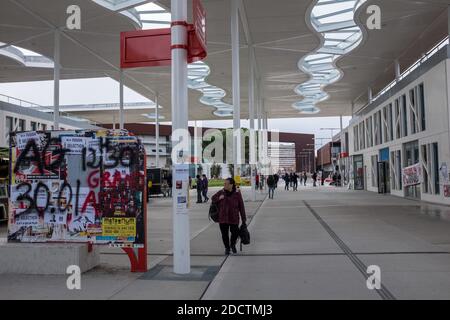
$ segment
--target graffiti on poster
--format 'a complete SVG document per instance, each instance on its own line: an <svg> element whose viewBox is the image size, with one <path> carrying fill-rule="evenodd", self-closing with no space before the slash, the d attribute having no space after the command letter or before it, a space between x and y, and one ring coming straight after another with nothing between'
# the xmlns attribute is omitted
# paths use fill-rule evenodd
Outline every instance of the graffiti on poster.
<svg viewBox="0 0 450 320"><path fill-rule="evenodd" d="M423 181L422 166L421 164L416 164L402 169L402 178L403 186L407 187L420 184Z"/></svg>
<svg viewBox="0 0 450 320"><path fill-rule="evenodd" d="M8 242L91 242L99 244L124 244L142 248L144 244L144 226L145 152L142 142L136 137L124 130L76 130L72 131L39 131L11 134L11 150L12 154L10 166L11 191L8 228Z"/></svg>

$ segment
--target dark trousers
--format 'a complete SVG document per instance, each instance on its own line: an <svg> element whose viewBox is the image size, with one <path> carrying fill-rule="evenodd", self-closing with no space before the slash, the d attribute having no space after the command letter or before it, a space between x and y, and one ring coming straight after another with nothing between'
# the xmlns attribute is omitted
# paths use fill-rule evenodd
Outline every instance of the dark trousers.
<svg viewBox="0 0 450 320"><path fill-rule="evenodd" d="M293 187L294 191L297 191L298 183L296 182L294 182Z"/></svg>
<svg viewBox="0 0 450 320"><path fill-rule="evenodd" d="M286 182L285 185L285 190L289 190L289 182Z"/></svg>
<svg viewBox="0 0 450 320"><path fill-rule="evenodd" d="M226 249L230 249L230 244L232 248L233 247L235 246L239 235L239 225L237 224L222 224L221 222L220 227L223 242ZM229 231L231 231L231 241L230 243Z"/></svg>
<svg viewBox="0 0 450 320"><path fill-rule="evenodd" d="M204 198L204 201L210 200L209 199L207 195L208 189L204 189L203 191L202 189L202 194Z"/></svg>
<svg viewBox="0 0 450 320"><path fill-rule="evenodd" d="M268 188L269 190L269 198L272 199L273 199L274 195L275 186L274 188L273 186Z"/></svg>
<svg viewBox="0 0 450 320"><path fill-rule="evenodd" d="M197 203L201 203L203 202L202 199L202 191L198 189L197 190Z"/></svg>

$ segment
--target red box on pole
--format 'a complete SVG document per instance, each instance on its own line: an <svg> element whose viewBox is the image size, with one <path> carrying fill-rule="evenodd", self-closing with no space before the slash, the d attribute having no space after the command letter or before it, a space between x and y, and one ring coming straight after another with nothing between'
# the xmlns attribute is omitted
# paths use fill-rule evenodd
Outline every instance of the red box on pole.
<svg viewBox="0 0 450 320"><path fill-rule="evenodd" d="M133 68L144 67L167 66L171 65L171 28L164 28L162 29L142 30L121 32L120 47L120 60L121 68ZM193 0L193 24L187 24L188 37L187 42L188 63L202 60L207 56L206 39L206 14L200 0Z"/></svg>

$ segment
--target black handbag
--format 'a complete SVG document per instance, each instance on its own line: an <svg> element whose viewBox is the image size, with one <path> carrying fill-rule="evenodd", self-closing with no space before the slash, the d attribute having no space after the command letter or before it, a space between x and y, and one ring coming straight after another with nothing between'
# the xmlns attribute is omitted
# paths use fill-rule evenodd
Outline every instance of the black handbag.
<svg viewBox="0 0 450 320"><path fill-rule="evenodd" d="M217 204L213 203L211 203L209 210L209 220L211 220L217 223L219 222L219 210Z"/></svg>
<svg viewBox="0 0 450 320"><path fill-rule="evenodd" d="M240 243L240 251L242 251L242 245L249 245L250 243L250 234L249 232L246 224L242 224L240 227L239 233Z"/></svg>

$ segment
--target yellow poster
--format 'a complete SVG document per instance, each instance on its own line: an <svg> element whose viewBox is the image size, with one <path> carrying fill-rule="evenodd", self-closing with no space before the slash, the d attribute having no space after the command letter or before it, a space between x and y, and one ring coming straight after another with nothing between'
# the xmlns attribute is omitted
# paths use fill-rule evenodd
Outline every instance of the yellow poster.
<svg viewBox="0 0 450 320"><path fill-rule="evenodd" d="M236 185L236 186L240 186L241 184L241 176L239 175L235 176L234 178Z"/></svg>
<svg viewBox="0 0 450 320"><path fill-rule="evenodd" d="M102 236L121 237L136 237L136 218L102 218Z"/></svg>

